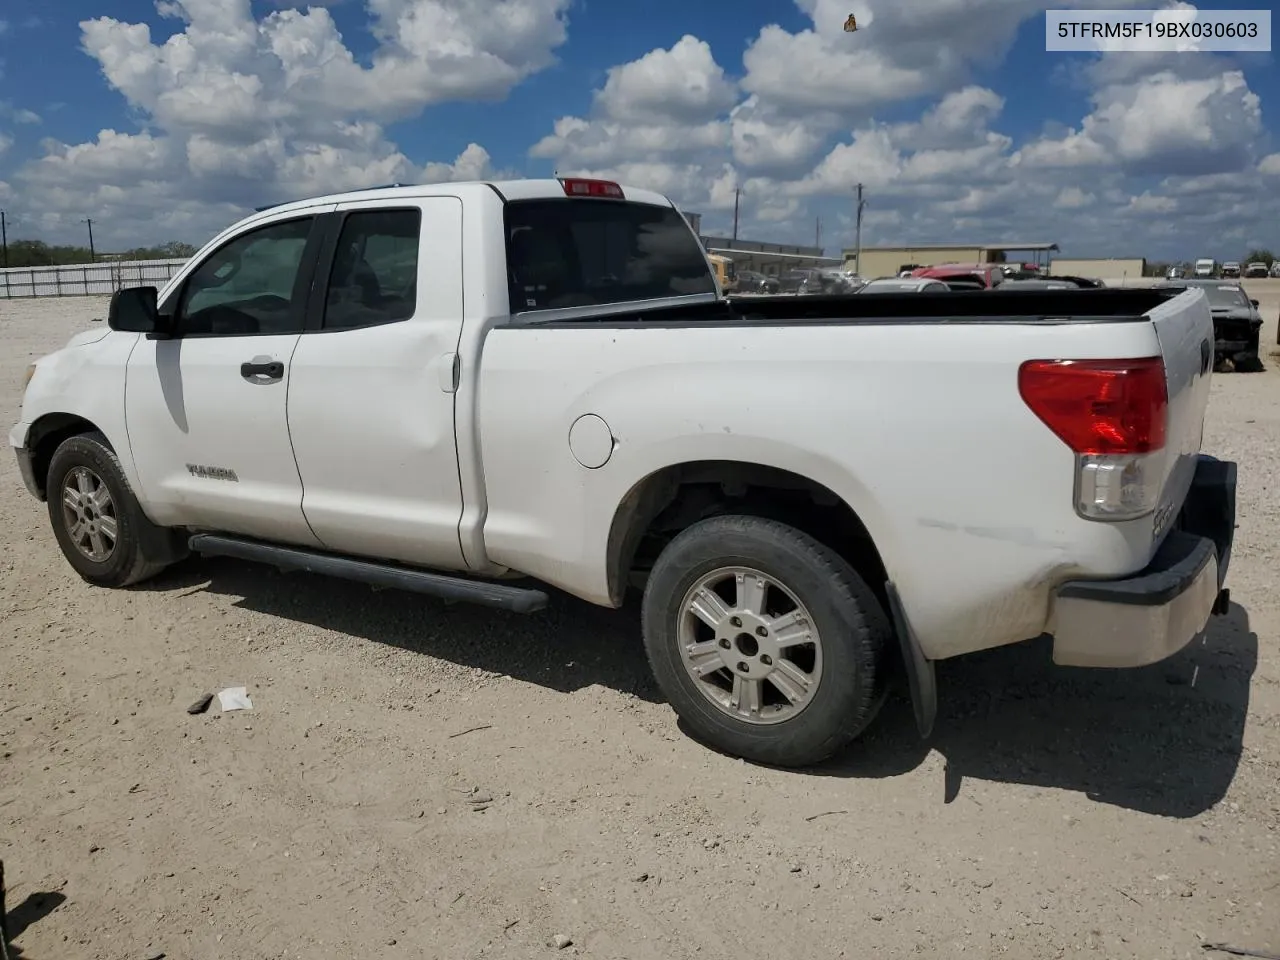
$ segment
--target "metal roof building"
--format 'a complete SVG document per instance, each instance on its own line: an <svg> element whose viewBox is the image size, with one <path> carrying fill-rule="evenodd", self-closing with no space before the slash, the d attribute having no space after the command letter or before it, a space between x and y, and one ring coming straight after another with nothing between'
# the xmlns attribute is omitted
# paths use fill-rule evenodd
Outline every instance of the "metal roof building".
<svg viewBox="0 0 1280 960"><path fill-rule="evenodd" d="M889 246L862 246L861 251L861 264L858 263L858 251L849 247L842 251L846 267L869 279L888 276L895 276L905 268L917 266L933 266L948 263L983 263L1030 262L1047 266L1052 253L1060 249L1056 243L1044 242L1001 242L997 243L924 243Z"/></svg>

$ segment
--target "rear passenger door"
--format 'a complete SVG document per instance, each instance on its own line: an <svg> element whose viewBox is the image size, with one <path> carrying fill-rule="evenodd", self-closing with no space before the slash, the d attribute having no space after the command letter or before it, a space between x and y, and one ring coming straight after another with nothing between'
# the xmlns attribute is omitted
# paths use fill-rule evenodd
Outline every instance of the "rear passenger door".
<svg viewBox="0 0 1280 960"><path fill-rule="evenodd" d="M396 203L360 201L338 206L313 287L308 323L294 354L288 416L294 454L303 485L302 511L316 536L332 551L402 561L442 569L465 569L458 533L462 504L454 431L455 357L463 319L462 204L457 197L424 197Z"/></svg>

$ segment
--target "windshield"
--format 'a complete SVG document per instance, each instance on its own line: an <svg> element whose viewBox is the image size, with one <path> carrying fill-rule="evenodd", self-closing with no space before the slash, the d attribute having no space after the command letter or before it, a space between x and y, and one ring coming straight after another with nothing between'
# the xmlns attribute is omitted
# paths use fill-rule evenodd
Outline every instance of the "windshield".
<svg viewBox="0 0 1280 960"><path fill-rule="evenodd" d="M508 202L505 213L510 309L513 314L528 311L611 304L699 294L715 294L716 287L703 249L686 221L675 208L619 201L583 198Z"/></svg>

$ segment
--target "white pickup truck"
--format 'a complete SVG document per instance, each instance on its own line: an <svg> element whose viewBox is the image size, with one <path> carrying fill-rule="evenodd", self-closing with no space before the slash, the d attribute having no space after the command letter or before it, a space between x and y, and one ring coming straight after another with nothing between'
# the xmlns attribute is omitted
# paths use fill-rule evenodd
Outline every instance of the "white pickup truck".
<svg viewBox="0 0 1280 960"><path fill-rule="evenodd" d="M1058 664L1118 667L1148 664L1181 649L1223 608L1235 509L1235 464L1199 454L1211 374L1213 327L1204 293L1133 289L726 299L689 224L665 197L603 181L556 179L375 189L261 210L214 238L164 287L119 290L106 324L33 364L11 443L30 493L47 502L55 539L78 575L104 588L131 585L192 553L230 556L531 613L547 603L546 584L601 606L620 606L631 583L643 589L643 639L660 688L697 737L733 755L779 765L806 765L834 753L872 721L891 677L905 677L925 736L937 709L933 661L1051 633Z"/></svg>

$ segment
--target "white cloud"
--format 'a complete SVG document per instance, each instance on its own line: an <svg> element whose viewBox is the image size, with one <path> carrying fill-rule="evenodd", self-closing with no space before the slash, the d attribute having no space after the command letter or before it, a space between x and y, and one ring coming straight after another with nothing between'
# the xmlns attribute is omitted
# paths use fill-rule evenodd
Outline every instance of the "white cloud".
<svg viewBox="0 0 1280 960"><path fill-rule="evenodd" d="M1096 201L1095 195L1086 192L1080 188L1075 186L1065 188L1060 191L1054 202L1056 208L1066 210L1077 210L1088 206Z"/></svg>
<svg viewBox="0 0 1280 960"><path fill-rule="evenodd" d="M1129 201L1127 209L1132 212L1146 214L1166 214L1175 212L1178 208L1178 201L1174 198L1153 194L1148 191L1140 195L1134 196Z"/></svg>
<svg viewBox="0 0 1280 960"><path fill-rule="evenodd" d="M1280 176L1280 153L1273 153L1263 158L1258 165L1258 171L1263 174Z"/></svg>
<svg viewBox="0 0 1280 960"><path fill-rule="evenodd" d="M674 121L697 125L727 111L736 101L737 91L716 62L707 43L687 33L668 50L656 49L636 60L610 69L605 87L596 94L596 104L605 116L621 121L660 123Z"/></svg>
<svg viewBox="0 0 1280 960"><path fill-rule="evenodd" d="M660 159L678 160L726 147L730 141L730 126L723 117L735 103L736 89L714 58L707 42L686 34L669 49L656 49L635 60L609 69L605 86L595 92L591 118L568 116L558 119L552 132L530 148L531 157L551 159L564 171Z"/></svg>
<svg viewBox="0 0 1280 960"><path fill-rule="evenodd" d="M1250 89L1242 71L1228 70L1209 77L1188 79L1169 71L1146 76L1138 81L1105 86L1094 95L1094 110L1079 127L1061 138L1037 140L1019 152L1018 162L1030 167L1051 168L1121 164L1131 169L1200 174L1226 170L1243 170L1250 163L1250 153L1263 129L1259 96Z"/></svg>
<svg viewBox="0 0 1280 960"><path fill-rule="evenodd" d="M456 179L459 171L490 171L489 154L473 143L451 164L423 163L407 156L386 137L383 123L413 116L442 101L498 99L527 77L555 62L554 51L566 40L565 0L365 0L377 49L359 61L347 47L325 5L297 3L255 19L249 0L158 0L159 13L179 21L179 31L161 42L153 39L149 26L102 17L81 23L83 50L99 62L104 78L145 121L142 133L104 130L94 140L79 144L49 143L46 155L18 173L44 223L73 222L90 211L121 233L154 232L158 216L183 216L201 224L195 240L253 205L337 190L427 179Z"/></svg>
<svg viewBox="0 0 1280 960"><path fill-rule="evenodd" d="M10 149L14 142L13 138L3 132L0 132L0 155L2 155Z"/></svg>

